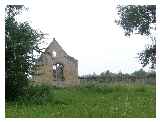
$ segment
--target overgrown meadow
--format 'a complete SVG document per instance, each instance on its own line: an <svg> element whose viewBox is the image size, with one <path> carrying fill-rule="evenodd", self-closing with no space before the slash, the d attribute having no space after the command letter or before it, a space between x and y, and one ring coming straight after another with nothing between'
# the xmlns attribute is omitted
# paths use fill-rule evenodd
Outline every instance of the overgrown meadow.
<svg viewBox="0 0 160 122"><path fill-rule="evenodd" d="M6 117L47 117L51 118L58 117L62 118L73 117L78 118L87 117L97 117L95 118L104 117L108 118L127 117L131 118L134 117L138 118L149 117L151 118L156 117L156 90L154 84L140 84L134 83L130 84L124 83L115 83L113 84L96 84L82 85L78 87L73 87L61 88L45 86L35 86L27 90L27 94L23 97L18 98L16 101L6 102Z"/></svg>

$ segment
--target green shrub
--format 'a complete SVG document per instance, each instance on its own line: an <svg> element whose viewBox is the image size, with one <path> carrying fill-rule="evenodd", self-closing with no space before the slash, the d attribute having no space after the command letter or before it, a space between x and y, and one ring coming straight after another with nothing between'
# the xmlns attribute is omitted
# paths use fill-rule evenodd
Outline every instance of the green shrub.
<svg viewBox="0 0 160 122"><path fill-rule="evenodd" d="M144 86L140 86L134 89L136 90L134 91L139 92L144 92L145 91L145 87Z"/></svg>
<svg viewBox="0 0 160 122"><path fill-rule="evenodd" d="M24 92L25 92L25 95L18 98L18 101L20 101L20 103L31 104L29 103L34 104L46 104L48 102L52 102L54 98L54 92L51 92L52 87L45 85L36 85L34 86L33 85L29 86L28 88L26 88Z"/></svg>

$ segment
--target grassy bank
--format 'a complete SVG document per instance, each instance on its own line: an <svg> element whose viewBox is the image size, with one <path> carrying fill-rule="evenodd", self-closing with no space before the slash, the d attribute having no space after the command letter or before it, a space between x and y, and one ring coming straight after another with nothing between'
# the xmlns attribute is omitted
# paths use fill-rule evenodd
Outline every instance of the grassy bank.
<svg viewBox="0 0 160 122"><path fill-rule="evenodd" d="M49 100L42 104L36 104L28 102L28 103L21 101L20 103L19 101L15 102L6 102L6 117L155 117L156 115L155 111L156 112L155 108L156 104L155 91L155 86L151 85L144 85L146 86L140 85L109 85L105 86L91 86L71 88L54 88L51 90L52 94L53 94Z"/></svg>

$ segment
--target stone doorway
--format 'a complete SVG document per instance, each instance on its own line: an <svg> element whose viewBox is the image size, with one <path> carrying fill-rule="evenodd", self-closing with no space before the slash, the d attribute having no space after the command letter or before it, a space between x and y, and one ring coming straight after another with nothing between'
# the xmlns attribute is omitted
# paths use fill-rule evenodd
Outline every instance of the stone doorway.
<svg viewBox="0 0 160 122"><path fill-rule="evenodd" d="M60 63L55 63L57 64L53 64L53 76L55 81L64 81L64 71L63 73L64 69L64 65Z"/></svg>

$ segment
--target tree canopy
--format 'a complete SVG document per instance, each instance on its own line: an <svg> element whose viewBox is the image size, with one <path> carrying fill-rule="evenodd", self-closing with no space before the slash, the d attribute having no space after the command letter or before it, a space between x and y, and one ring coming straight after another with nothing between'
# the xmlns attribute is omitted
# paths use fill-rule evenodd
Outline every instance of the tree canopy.
<svg viewBox="0 0 160 122"><path fill-rule="evenodd" d="M154 35L151 32L156 30L156 24L155 26L156 20L156 6L154 5L142 5L144 6L138 5L128 5L126 6L118 6L118 14L120 18L119 20L116 20L116 23L122 27L124 31L126 36L130 36L132 34L139 34L143 35L150 36L152 40L152 44L148 45L140 54L139 52L139 59L143 67L148 66L146 65L151 64L151 68L154 69L156 66L156 39Z"/></svg>
<svg viewBox="0 0 160 122"><path fill-rule="evenodd" d="M116 7L118 8L118 14L120 18L120 20L116 20L117 24L118 24L124 29L125 33L125 35L129 35L133 33L133 32L143 35L149 35L151 34L151 30L154 28L152 26L155 22L156 24L156 6L154 5L146 5L142 6L138 5L139 6L133 5L129 5L127 6L120 6Z"/></svg>
<svg viewBox="0 0 160 122"><path fill-rule="evenodd" d="M8 5L5 10L6 14L5 19L5 68L6 66L5 76L6 86L5 84L6 99L10 99L12 100L19 96L23 94L24 89L28 86L28 83L29 77L32 71L32 67L34 63L34 58L33 51L40 51L38 45L40 42L40 40L44 38L44 34L43 33L36 30L32 29L28 22L19 22L14 18L20 14L24 8L24 6L22 5Z"/></svg>

